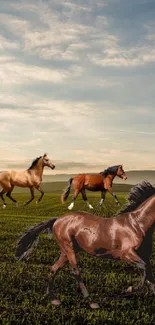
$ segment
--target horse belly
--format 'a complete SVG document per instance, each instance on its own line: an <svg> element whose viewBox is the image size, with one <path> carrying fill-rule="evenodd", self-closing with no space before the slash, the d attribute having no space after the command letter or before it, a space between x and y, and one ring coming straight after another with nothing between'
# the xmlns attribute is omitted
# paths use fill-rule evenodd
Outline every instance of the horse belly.
<svg viewBox="0 0 155 325"><path fill-rule="evenodd" d="M93 192L100 191L104 190L104 186L102 185L95 186L87 184L83 186L85 187L84 188L90 191L95 191Z"/></svg>
<svg viewBox="0 0 155 325"><path fill-rule="evenodd" d="M85 180L84 187L86 189L90 191L100 191L104 190L104 186L103 179L102 175L90 175L89 177L87 176Z"/></svg>

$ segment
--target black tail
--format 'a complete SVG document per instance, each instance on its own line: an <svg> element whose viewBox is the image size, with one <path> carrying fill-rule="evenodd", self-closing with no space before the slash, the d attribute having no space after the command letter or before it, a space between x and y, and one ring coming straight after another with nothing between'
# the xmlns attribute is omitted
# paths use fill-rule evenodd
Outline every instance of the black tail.
<svg viewBox="0 0 155 325"><path fill-rule="evenodd" d="M70 193L71 183L72 185L73 178L70 178L68 181L68 185L65 189L62 195L61 196L61 202L64 203L64 200L65 202L68 197Z"/></svg>
<svg viewBox="0 0 155 325"><path fill-rule="evenodd" d="M29 228L27 232L22 235L17 244L15 255L16 259L20 260L28 256L35 245L37 245L38 241L38 237L40 234L40 233L49 228L51 230L52 230L54 222L58 219L57 218L53 218L49 220L41 223L30 228Z"/></svg>

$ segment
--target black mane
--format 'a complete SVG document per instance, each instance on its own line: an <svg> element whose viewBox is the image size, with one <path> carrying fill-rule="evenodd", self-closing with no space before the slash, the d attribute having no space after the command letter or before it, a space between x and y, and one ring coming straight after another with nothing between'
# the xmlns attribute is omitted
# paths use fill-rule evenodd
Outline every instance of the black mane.
<svg viewBox="0 0 155 325"><path fill-rule="evenodd" d="M30 167L27 169L33 169L36 165L38 162L38 161L42 156L35 158L32 163Z"/></svg>
<svg viewBox="0 0 155 325"><path fill-rule="evenodd" d="M117 170L120 165L117 165L110 167L99 173L105 176L106 177L110 174L115 174Z"/></svg>
<svg viewBox="0 0 155 325"><path fill-rule="evenodd" d="M137 208L139 206L146 200L150 197L155 194L155 187L152 186L149 182L143 181L143 182L136 185L130 190L129 195L127 200L128 202L125 207L122 208L117 214L119 215L123 213L130 212L131 212Z"/></svg>

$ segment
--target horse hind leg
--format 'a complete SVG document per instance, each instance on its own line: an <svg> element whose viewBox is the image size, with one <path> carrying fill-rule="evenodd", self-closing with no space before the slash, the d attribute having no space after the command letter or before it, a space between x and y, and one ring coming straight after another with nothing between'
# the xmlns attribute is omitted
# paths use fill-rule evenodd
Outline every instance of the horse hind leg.
<svg viewBox="0 0 155 325"><path fill-rule="evenodd" d="M77 264L75 253L72 247L71 247L67 244L66 243L66 248L64 244L64 248L69 262L72 268L72 272L74 275L78 283L82 293L85 299L87 299L91 308L94 309L99 308L99 305L96 303L92 302L90 298L89 293L81 277L80 273L78 269Z"/></svg>
<svg viewBox="0 0 155 325"><path fill-rule="evenodd" d="M86 203L89 208L92 209L93 209L93 207L89 202L86 195L85 189L82 189L81 192L83 199Z"/></svg>
<svg viewBox="0 0 155 325"><path fill-rule="evenodd" d="M74 206L75 201L78 195L80 190L79 189L75 189L77 190L74 190L74 194L70 205L69 204L68 208L70 211Z"/></svg>
<svg viewBox="0 0 155 325"><path fill-rule="evenodd" d="M18 203L17 202L11 195L12 192L14 188L14 186L11 187L11 188L6 194L7 197L14 202L17 207L18 207Z"/></svg>
<svg viewBox="0 0 155 325"><path fill-rule="evenodd" d="M0 196L3 202L3 208L6 208L7 203L6 202L3 196L3 195L8 191L4 189L0 192Z"/></svg>
<svg viewBox="0 0 155 325"><path fill-rule="evenodd" d="M48 276L49 280L49 282L47 290L47 293L50 297L52 306L53 305L60 305L61 303L60 301L55 294L54 291L55 278L58 273L65 265L68 259L67 258L66 256L62 251L61 254L57 262L50 268L50 272Z"/></svg>

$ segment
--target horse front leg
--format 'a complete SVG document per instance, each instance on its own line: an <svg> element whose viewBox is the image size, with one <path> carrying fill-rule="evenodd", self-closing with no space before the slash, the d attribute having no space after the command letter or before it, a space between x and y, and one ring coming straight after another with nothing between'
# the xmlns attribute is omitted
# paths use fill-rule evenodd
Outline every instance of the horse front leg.
<svg viewBox="0 0 155 325"><path fill-rule="evenodd" d="M42 199L44 194L44 192L40 186L35 188L41 193L41 195L37 201L36 200L37 205Z"/></svg>
<svg viewBox="0 0 155 325"><path fill-rule="evenodd" d="M137 286L133 287L135 286L130 286L127 290L127 292L131 292L139 290L143 288L145 281L149 286L150 290L155 294L155 281L153 276L151 264L149 259L147 262L145 261L146 263L144 271L143 277L140 282L139 282Z"/></svg>
<svg viewBox="0 0 155 325"><path fill-rule="evenodd" d="M152 272L152 268L151 266L150 259L146 264L146 277L145 279L147 283L148 284L151 291L155 294L155 280Z"/></svg>
<svg viewBox="0 0 155 325"><path fill-rule="evenodd" d="M93 207L89 202L86 195L85 190L86 189L82 189L81 192L83 199L86 203L89 208L92 209L93 209Z"/></svg>
<svg viewBox="0 0 155 325"><path fill-rule="evenodd" d="M106 191L101 191L101 199L97 206L99 208L101 208L103 203L105 199Z"/></svg>
<svg viewBox="0 0 155 325"><path fill-rule="evenodd" d="M28 205L34 198L34 188L32 187L30 187L31 199L28 201L24 203L24 206Z"/></svg>
<svg viewBox="0 0 155 325"><path fill-rule="evenodd" d="M112 187L108 187L107 190L114 198L117 205L120 206L121 205L115 193L113 192Z"/></svg>

